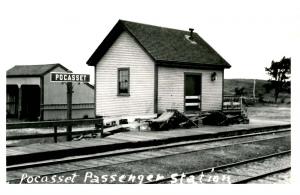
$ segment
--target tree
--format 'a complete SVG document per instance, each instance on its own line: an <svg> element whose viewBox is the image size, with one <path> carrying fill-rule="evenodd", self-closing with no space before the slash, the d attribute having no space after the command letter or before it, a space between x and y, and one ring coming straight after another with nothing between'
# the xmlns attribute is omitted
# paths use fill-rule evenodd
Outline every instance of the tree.
<svg viewBox="0 0 300 195"><path fill-rule="evenodd" d="M236 87L235 87L234 91L235 89L235 96L244 96L246 94L244 90L245 90L245 87L240 87L242 88Z"/></svg>
<svg viewBox="0 0 300 195"><path fill-rule="evenodd" d="M277 103L277 100L280 92L285 91L288 86L289 81L287 80L290 78L291 70L291 58L287 58L283 57L279 62L276 62L272 61L270 68L266 67L265 68L266 73L272 77L269 80L271 83L272 88L274 89L274 93L275 103Z"/></svg>

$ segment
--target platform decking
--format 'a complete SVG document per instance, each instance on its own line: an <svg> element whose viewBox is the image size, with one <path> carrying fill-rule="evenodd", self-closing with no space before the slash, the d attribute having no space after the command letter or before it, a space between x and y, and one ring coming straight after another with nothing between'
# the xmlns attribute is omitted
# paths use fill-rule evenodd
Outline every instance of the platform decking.
<svg viewBox="0 0 300 195"><path fill-rule="evenodd" d="M134 147L136 143L140 146L144 143L148 143L152 142L153 145L155 145L155 141L166 141L171 139L175 140L176 139L181 140L191 137L195 136L210 135L227 132L234 131L245 131L260 128L269 127L273 127L285 125L289 125L289 122L273 121L269 121L251 120L250 124L244 124L225 126L202 126L198 128L186 129L177 129L166 131L133 131L117 133L104 138L97 138L85 140L78 141L64 142L55 143L39 144L33 144L24 146L16 147L8 147L6 150L7 159L14 158L14 159L21 158L25 156L31 156L36 154L43 155L54 153L62 153L77 154L76 151L79 150L84 150L86 153L89 149L93 149L93 152L101 151L102 148L106 148L106 151L111 150L119 149L123 149L129 146Z"/></svg>

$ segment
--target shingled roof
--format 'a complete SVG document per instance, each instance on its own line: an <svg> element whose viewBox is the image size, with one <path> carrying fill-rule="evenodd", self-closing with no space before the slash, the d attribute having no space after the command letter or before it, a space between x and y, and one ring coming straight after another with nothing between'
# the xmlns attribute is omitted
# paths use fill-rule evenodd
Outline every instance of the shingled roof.
<svg viewBox="0 0 300 195"><path fill-rule="evenodd" d="M56 63L58 64L52 64L34 65L17 65L13 67L7 71L7 77L11 77L26 76L41 76L49 72L55 68L59 66L60 67L67 71L69 71L69 70L60 64Z"/></svg>
<svg viewBox="0 0 300 195"><path fill-rule="evenodd" d="M212 47L201 38L198 34L194 32L192 42L188 39L190 32L168 28L161 27L121 20L120 19L110 32L88 60L87 64L92 66L96 65L120 34L125 31L129 33L153 60L158 64L180 65L184 66L185 65L210 66L229 68L231 67Z"/></svg>

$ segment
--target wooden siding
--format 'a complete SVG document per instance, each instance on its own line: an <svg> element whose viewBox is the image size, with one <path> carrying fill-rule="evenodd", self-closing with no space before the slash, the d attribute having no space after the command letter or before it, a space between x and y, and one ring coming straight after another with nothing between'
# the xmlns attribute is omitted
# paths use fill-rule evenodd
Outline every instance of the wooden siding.
<svg viewBox="0 0 300 195"><path fill-rule="evenodd" d="M67 97L66 93L67 91L67 87L65 83L63 84L59 82L50 82L50 72L44 76L44 103L45 107L49 106L53 107L52 105L58 104L62 106L67 104ZM73 85L72 104L94 104L94 90L85 84L81 83L82 84L74 83ZM44 111L44 120L66 119L67 113L66 109L56 109L48 110L50 109ZM74 109L72 112L72 118L82 118L86 115L90 118L94 118L94 111L93 113L94 108L88 107L84 109ZM54 72L67 72L60 67L58 67L51 71Z"/></svg>
<svg viewBox="0 0 300 195"><path fill-rule="evenodd" d="M184 109L184 73L202 73L202 86L201 109L202 111L215 110L222 110L222 80L223 76L222 74L223 70L209 70L189 69L177 68L163 67L159 66L158 69L158 114L168 109L176 109L183 113ZM216 71L217 75L217 80L211 82L211 73Z"/></svg>
<svg viewBox="0 0 300 195"><path fill-rule="evenodd" d="M96 113L97 116L111 117L116 116L128 116L133 115L154 114L154 62L127 32L123 32L101 59L95 67L96 71ZM130 68L130 87L129 96L118 96L117 85L118 77L117 79L118 68Z"/></svg>
<svg viewBox="0 0 300 195"><path fill-rule="evenodd" d="M63 84L59 82L50 82L50 73L49 73L44 76L44 104L65 104L67 100L66 93L67 88L65 83ZM80 84L74 82L73 85L73 89L72 102L73 104L90 103L94 103L94 90L90 87L85 84L81 83ZM50 72L66 72L65 70L59 67Z"/></svg>

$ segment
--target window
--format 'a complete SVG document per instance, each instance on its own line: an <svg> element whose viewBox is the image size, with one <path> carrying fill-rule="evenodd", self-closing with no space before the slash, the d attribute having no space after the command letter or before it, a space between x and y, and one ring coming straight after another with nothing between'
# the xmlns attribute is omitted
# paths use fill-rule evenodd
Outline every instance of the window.
<svg viewBox="0 0 300 195"><path fill-rule="evenodd" d="M119 68L118 71L118 95L129 95L129 68Z"/></svg>

